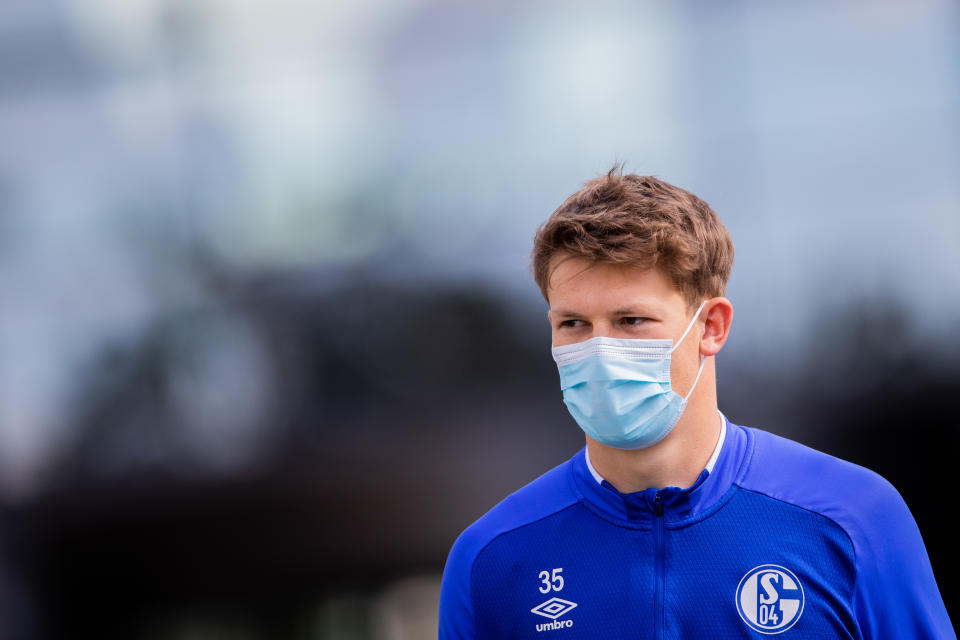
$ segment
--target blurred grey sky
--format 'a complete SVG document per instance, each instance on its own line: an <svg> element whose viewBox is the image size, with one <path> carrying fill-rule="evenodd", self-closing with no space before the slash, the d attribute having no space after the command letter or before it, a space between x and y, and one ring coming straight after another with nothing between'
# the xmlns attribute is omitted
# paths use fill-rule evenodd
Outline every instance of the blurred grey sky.
<svg viewBox="0 0 960 640"><path fill-rule="evenodd" d="M168 310L213 304L189 257L201 254L238 272L309 270L321 285L356 267L382 278L422 283L451 280L488 283L528 305L542 305L527 268L536 225L582 183L622 160L630 172L656 175L703 196L727 223L738 250L729 292L738 313L726 357L742 366L774 368L810 348L824 319L862 300L906 308L915 331L951 346L960 308L960 9L948 0L808 2L505 2L237 0L5 0L0 11L0 482L9 497L30 492L70 424L69 401L81 365L105 344L131 338ZM197 428L242 437L257 414L258 346L241 320L227 319L210 332L209 379L250 402L240 407L200 401Z"/></svg>

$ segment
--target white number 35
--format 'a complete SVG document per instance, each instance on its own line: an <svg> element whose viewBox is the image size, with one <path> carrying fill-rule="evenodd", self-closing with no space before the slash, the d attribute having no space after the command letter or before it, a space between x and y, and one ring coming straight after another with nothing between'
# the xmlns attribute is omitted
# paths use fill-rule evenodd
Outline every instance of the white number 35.
<svg viewBox="0 0 960 640"><path fill-rule="evenodd" d="M544 585L538 588L541 593L546 594L552 590L559 591L563 589L564 583L562 575L560 575L563 569L561 568L554 568L551 573L545 570L540 572L538 577L543 584Z"/></svg>

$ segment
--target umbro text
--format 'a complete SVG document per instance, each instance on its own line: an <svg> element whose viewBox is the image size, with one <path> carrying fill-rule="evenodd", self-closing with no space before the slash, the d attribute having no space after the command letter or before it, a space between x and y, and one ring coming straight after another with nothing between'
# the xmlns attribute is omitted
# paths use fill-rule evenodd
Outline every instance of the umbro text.
<svg viewBox="0 0 960 640"><path fill-rule="evenodd" d="M554 630L571 627L573 626L573 620L556 620L552 622L537 624L535 629L539 632L550 630Z"/></svg>

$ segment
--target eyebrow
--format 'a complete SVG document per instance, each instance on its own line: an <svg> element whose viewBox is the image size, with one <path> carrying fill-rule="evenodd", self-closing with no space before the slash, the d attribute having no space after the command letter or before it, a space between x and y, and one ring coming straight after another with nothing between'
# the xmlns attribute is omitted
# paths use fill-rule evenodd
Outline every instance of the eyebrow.
<svg viewBox="0 0 960 640"><path fill-rule="evenodd" d="M571 317L580 318L584 317L583 315L575 312L561 309L552 309L552 314L567 317Z"/></svg>
<svg viewBox="0 0 960 640"><path fill-rule="evenodd" d="M645 316L651 314L652 310L649 309L645 310L639 310L636 308L627 307L629 308L624 308L618 309L613 312L613 315L632 316Z"/></svg>
<svg viewBox="0 0 960 640"><path fill-rule="evenodd" d="M643 310L628 307L614 310L610 315L627 316L644 317L654 312L652 309ZM572 318L581 318L585 317L584 315L576 312L562 309L554 309L552 311L554 315Z"/></svg>

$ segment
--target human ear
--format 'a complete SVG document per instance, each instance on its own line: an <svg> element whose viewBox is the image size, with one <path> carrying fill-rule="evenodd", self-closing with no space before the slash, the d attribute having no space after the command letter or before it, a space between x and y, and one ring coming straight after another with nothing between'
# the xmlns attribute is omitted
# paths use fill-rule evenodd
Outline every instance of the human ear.
<svg viewBox="0 0 960 640"><path fill-rule="evenodd" d="M733 313L733 306L726 297L715 297L708 301L703 310L704 326L704 332L700 341L700 353L707 357L716 355L722 349L729 334Z"/></svg>

